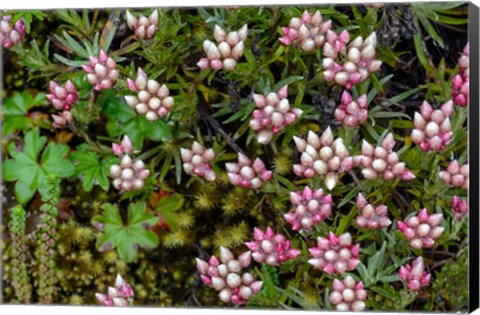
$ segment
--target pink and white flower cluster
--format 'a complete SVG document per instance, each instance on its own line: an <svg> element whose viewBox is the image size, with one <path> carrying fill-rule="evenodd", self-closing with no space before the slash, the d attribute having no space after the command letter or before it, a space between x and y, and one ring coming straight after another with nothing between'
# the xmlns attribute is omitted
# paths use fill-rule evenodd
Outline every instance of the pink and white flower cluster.
<svg viewBox="0 0 480 315"><path fill-rule="evenodd" d="M15 45L19 44L24 39L26 32L26 28L24 22L20 19L13 25L11 25L12 15L6 15L8 16L3 16L0 22L0 43L5 49L9 49Z"/></svg>
<svg viewBox="0 0 480 315"><path fill-rule="evenodd" d="M458 60L458 64L460 68L460 73L454 76L452 83L452 95L454 103L457 105L464 107L468 105L469 97L469 44L468 42L464 48L463 52Z"/></svg>
<svg viewBox="0 0 480 315"><path fill-rule="evenodd" d="M100 90L109 89L115 84L119 76L119 71L118 71L116 62L110 57L102 50L99 51L99 57L90 56L90 65L82 65L84 70L87 74L87 78L90 84L94 85L95 90L100 91Z"/></svg>
<svg viewBox="0 0 480 315"><path fill-rule="evenodd" d="M367 297L367 291L365 290L362 282L356 282L354 278L347 274L343 281L338 279L334 279L332 287L333 289L329 297L332 304L336 305L336 310L341 311L364 311L366 306L365 301Z"/></svg>
<svg viewBox="0 0 480 315"><path fill-rule="evenodd" d="M59 115L52 115L53 121L52 126L55 128L62 128L68 125L73 125L74 121L74 119L70 111L63 111L59 113L57 114Z"/></svg>
<svg viewBox="0 0 480 315"><path fill-rule="evenodd" d="M398 228L409 241L411 247L415 249L430 248L434 245L436 240L441 237L445 229L440 224L443 219L443 214L437 213L428 215L426 207L415 216L410 217L406 222L398 221Z"/></svg>
<svg viewBox="0 0 480 315"><path fill-rule="evenodd" d="M285 220L291 225L293 230L297 231L301 229L310 230L316 225L321 222L331 214L333 202L331 194L325 195L322 189L313 190L306 186L302 192L298 191L290 193L290 201L295 208L284 215Z"/></svg>
<svg viewBox="0 0 480 315"><path fill-rule="evenodd" d="M312 131L309 132L306 140L293 136L298 151L301 152L300 164L295 164L293 168L295 175L304 177L311 178L317 174L323 176L326 185L329 190L334 188L338 181L338 174L345 172L350 170L361 162L361 158L355 158L349 157L349 153L341 138L334 139L333 134L329 126L320 137Z"/></svg>
<svg viewBox="0 0 480 315"><path fill-rule="evenodd" d="M314 258L309 260L308 263L312 265L316 268L322 270L328 274L341 274L356 269L359 263L359 252L360 244L352 245L352 238L350 233L345 233L337 237L334 233L329 232L328 238L318 237L316 247L309 248L309 251Z"/></svg>
<svg viewBox="0 0 480 315"><path fill-rule="evenodd" d="M361 171L364 177L369 180L375 180L381 175L383 179L388 181L397 178L404 180L410 180L415 178L415 175L407 169L404 162L400 162L399 156L393 149L396 143L391 132L382 141L381 145L375 148L364 139L361 147L362 155L362 164L365 168Z"/></svg>
<svg viewBox="0 0 480 315"><path fill-rule="evenodd" d="M135 32L136 37L142 39L148 39L152 38L158 29L158 11L156 10L153 11L148 18L142 15L136 17L127 10L126 15L126 19L128 27Z"/></svg>
<svg viewBox="0 0 480 315"><path fill-rule="evenodd" d="M411 136L414 143L418 144L423 151L430 151L428 150L440 151L444 149L446 145L451 139L453 134L451 122L449 118L453 111L453 103L451 100L444 103L439 109L435 109L426 101L420 106L420 113L416 112L413 120L414 126Z"/></svg>
<svg viewBox="0 0 480 315"><path fill-rule="evenodd" d="M263 283L262 281L257 281L252 274L248 272L242 273L242 270L250 265L252 256L250 251L245 252L236 259L231 251L224 247L220 247L220 260L212 255L207 262L196 257L196 263L197 269L204 284L212 287L219 292L218 298L226 303L230 302L236 305L246 304L255 294L261 290Z"/></svg>
<svg viewBox="0 0 480 315"><path fill-rule="evenodd" d="M464 216L468 215L468 213L469 209L467 200L463 199L461 199L457 196L454 196L452 200L452 205L455 217L457 220L461 220Z"/></svg>
<svg viewBox="0 0 480 315"><path fill-rule="evenodd" d="M265 263L271 266L276 266L288 260L295 259L300 254L299 250L291 248L290 241L286 239L286 237L280 234L275 234L271 228L267 227L266 231L264 232L258 228L254 228L253 237L254 235L254 240L250 242L245 243L248 248L252 251L252 258L259 263Z"/></svg>
<svg viewBox="0 0 480 315"><path fill-rule="evenodd" d="M406 283L408 289L413 292L418 292L421 288L426 286L430 283L431 275L425 271L425 266L422 257L417 257L411 265L407 264L401 267L398 273L400 279Z"/></svg>
<svg viewBox="0 0 480 315"><path fill-rule="evenodd" d="M207 56L206 58L201 58L197 65L202 69L211 68L215 70L223 69L226 71L231 71L235 69L237 65L237 61L243 56L244 50L244 42L247 36L248 29L246 24L237 31L229 32L228 34L219 26L215 24L214 37L217 43L217 44L209 40L205 40L203 43L203 49Z"/></svg>
<svg viewBox="0 0 480 315"><path fill-rule="evenodd" d="M392 223L388 216L388 209L384 204L378 205L374 208L366 199L360 192L357 197L356 203L361 212L361 215L356 217L356 223L358 227L363 228L376 229L380 229L388 227Z"/></svg>
<svg viewBox="0 0 480 315"><path fill-rule="evenodd" d="M360 35L351 42L346 49L345 44L349 39L348 33L337 35L332 32L332 36L338 44L330 45L324 44L323 51L324 58L322 63L324 70L324 76L325 80L339 84L350 90L357 84L364 81L369 77L371 73L377 72L383 63L379 60L375 59L376 54L377 38L375 32L371 33L368 37L364 39ZM345 58L344 62L339 59L341 56ZM330 41L327 33L327 42L331 42Z"/></svg>
<svg viewBox="0 0 480 315"><path fill-rule="evenodd" d="M113 178L113 186L117 189L125 191L130 191L143 188L145 179L150 175L150 171L145 168L145 163L141 160L133 160L130 156L133 152L132 144L128 136L124 136L121 144L112 143L112 149L114 154L120 157L120 164L113 164L110 168L110 174Z"/></svg>
<svg viewBox="0 0 480 315"><path fill-rule="evenodd" d="M125 281L120 275L117 275L115 282L114 287L108 287L108 294L96 293L95 295L98 301L103 305L107 306L124 307L133 305L133 300L134 292L131 286L127 283Z"/></svg>
<svg viewBox="0 0 480 315"><path fill-rule="evenodd" d="M328 32L331 28L332 24L331 20L324 21L320 12L316 11L313 15L307 11L304 11L301 18L295 17L291 19L288 27L282 27L282 32L284 36L278 39L282 44L288 46L297 43L299 47L302 51L309 52L319 48L323 46Z"/></svg>
<svg viewBox="0 0 480 315"><path fill-rule="evenodd" d="M183 163L183 167L186 174L191 175L196 175L204 178L208 181L214 181L216 178L216 174L213 170L210 163L215 159L215 153L212 148L206 149L199 143L195 141L190 149L182 148L181 151L181 156Z"/></svg>
<svg viewBox="0 0 480 315"><path fill-rule="evenodd" d="M135 81L129 78L127 80L127 84L129 89L134 92L137 92L137 96L128 95L124 97L128 105L138 113L138 114L143 115L150 121L155 121L162 117L165 117L174 104L174 99L170 95L169 90L165 84L162 85L156 81L149 79L146 73L140 68L137 70L137 77Z"/></svg>
<svg viewBox="0 0 480 315"><path fill-rule="evenodd" d="M355 101L347 90L342 93L341 104L334 112L335 118L339 121L343 122L346 126L353 127L358 126L362 124L367 120L368 116L368 109L367 96L368 95L364 94L358 97L356 101Z"/></svg>
<svg viewBox="0 0 480 315"><path fill-rule="evenodd" d="M272 140L273 136L280 132L284 127L292 124L299 118L303 111L298 108L292 108L287 98L288 94L288 87L284 86L276 92L269 92L266 96L259 94L253 94L253 99L257 109L254 110L249 124L251 128L257 132L257 141L262 144L267 144Z"/></svg>
<svg viewBox="0 0 480 315"><path fill-rule="evenodd" d="M458 160L453 160L449 165L446 170L440 171L439 176L440 180L445 184L449 185L456 188L460 188L469 189L469 165L467 164L459 165Z"/></svg>
<svg viewBox="0 0 480 315"><path fill-rule="evenodd" d="M78 93L74 84L69 80L63 85L61 85L53 81L50 81L50 94L45 95L47 98L57 110L70 110L73 103L75 103L78 99Z"/></svg>
<svg viewBox="0 0 480 315"><path fill-rule="evenodd" d="M262 187L264 181L269 181L272 177L272 171L266 169L264 162L260 158L256 158L253 162L245 155L239 152L238 157L238 163L227 163L225 164L228 174L228 178L231 184L236 186L240 186L244 188L252 188L257 190Z"/></svg>

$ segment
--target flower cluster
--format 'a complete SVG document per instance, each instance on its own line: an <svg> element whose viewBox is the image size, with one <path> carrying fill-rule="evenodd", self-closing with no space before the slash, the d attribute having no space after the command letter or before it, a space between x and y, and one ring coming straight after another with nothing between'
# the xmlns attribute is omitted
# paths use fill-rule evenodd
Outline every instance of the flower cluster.
<svg viewBox="0 0 480 315"><path fill-rule="evenodd" d="M57 110L67 110L67 111L71 109L72 104L76 102L78 98L78 94L75 86L69 79L64 85L60 85L54 81L50 81L50 94L45 95L47 98Z"/></svg>
<svg viewBox="0 0 480 315"><path fill-rule="evenodd" d="M415 112L414 119L414 128L411 135L413 142L419 145L423 151L428 151L430 150L439 151L443 150L452 137L452 126L449 118L453 111L453 103L451 100L446 102L438 109L434 110L428 102L424 101L420 108L420 113Z"/></svg>
<svg viewBox="0 0 480 315"><path fill-rule="evenodd" d="M120 165L114 163L110 168L110 174L113 178L113 186L117 189L125 191L129 191L143 188L145 179L150 175L150 171L145 168L145 163L141 160L132 160L131 156L132 152L132 144L128 136L124 136L121 144L112 144L113 153L121 158Z"/></svg>
<svg viewBox="0 0 480 315"><path fill-rule="evenodd" d="M363 228L376 229L380 229L388 227L391 223L391 221L388 217L388 210L386 206L382 204L377 206L374 208L366 199L360 192L357 197L356 203L361 212L360 216L356 217L356 223L358 227Z"/></svg>
<svg viewBox="0 0 480 315"><path fill-rule="evenodd" d="M57 114L59 115L52 115L52 117L54 121L52 125L55 128L60 128L64 127L68 125L72 125L74 122L74 120L72 114L68 111L63 111L61 112Z"/></svg>
<svg viewBox="0 0 480 315"><path fill-rule="evenodd" d="M301 18L295 17L291 19L288 27L282 27L282 32L284 36L278 39L282 44L288 46L298 42L301 50L307 52L317 49L323 46L325 42L327 33L331 28L332 24L332 20L324 21L320 11L316 11L313 15L307 11L304 11Z"/></svg>
<svg viewBox="0 0 480 315"><path fill-rule="evenodd" d="M126 18L127 24L130 29L134 31L137 38L144 39L149 39L153 37L155 33L158 29L158 11L156 10L153 11L148 18L142 15L136 17L127 10L126 14Z"/></svg>
<svg viewBox="0 0 480 315"><path fill-rule="evenodd" d="M407 264L401 267L398 273L401 280L407 282L407 287L410 291L414 292L418 292L422 287L427 286L430 282L431 275L425 271L425 266L422 257L418 257L413 261L412 265Z"/></svg>
<svg viewBox="0 0 480 315"><path fill-rule="evenodd" d="M459 165L458 160L453 160L449 165L446 170L440 171L439 176L440 180L444 183L451 186L456 188L460 187L465 189L469 189L469 165L467 164Z"/></svg>
<svg viewBox="0 0 480 315"><path fill-rule="evenodd" d="M361 161L360 157L355 158L349 157L349 153L341 138L334 139L333 134L329 126L320 137L310 130L306 140L293 136L298 152L301 152L300 164L295 164L293 169L295 174L303 177L312 178L317 174L323 176L326 185L329 190L334 188L338 180L338 174L349 170L358 165Z"/></svg>
<svg viewBox="0 0 480 315"><path fill-rule="evenodd" d="M268 226L265 232L257 228L254 228L254 240L250 242L245 243L248 248L252 251L252 258L259 263L265 263L271 266L276 266L288 260L296 258L300 253L300 251L296 249L290 248L290 241L280 234L275 234L271 228Z"/></svg>
<svg viewBox="0 0 480 315"><path fill-rule="evenodd" d="M410 180L416 177L414 174L406 168L405 163L399 161L399 157L397 153L393 151L393 149L396 143L391 132L382 140L381 146L375 148L364 139L361 147L362 155L362 164L365 168L361 171L364 177L369 180L375 180L381 174L384 180L391 180L396 177L402 180Z"/></svg>
<svg viewBox="0 0 480 315"><path fill-rule="evenodd" d="M307 185L302 192L290 192L290 202L296 207L288 213L284 215L285 220L292 225L292 229L296 231L301 229L310 230L316 225L321 222L331 214L333 201L331 195L325 195L322 189L312 191Z"/></svg>
<svg viewBox="0 0 480 315"><path fill-rule="evenodd" d="M217 44L209 40L205 40L203 43L203 49L207 56L206 58L201 58L197 65L202 69L211 68L215 70L223 69L227 71L231 71L235 69L237 65L237 61L243 56L244 50L244 42L247 36L247 26L246 24L237 31L229 32L228 34L219 26L215 24L214 37L217 43Z"/></svg>
<svg viewBox="0 0 480 315"><path fill-rule="evenodd" d="M351 95L347 90L342 93L341 104L334 112L336 119L342 122L346 125L351 127L355 127L360 125L366 121L368 117L368 109L367 96L368 95L364 94L358 97L356 101L354 101Z"/></svg>
<svg viewBox="0 0 480 315"><path fill-rule="evenodd" d="M253 163L245 154L239 153L238 156L238 163L227 163L225 164L228 174L228 178L231 184L236 186L240 186L244 188L252 188L258 190L263 186L263 181L269 181L272 177L272 171L266 169L264 162L260 158L256 158Z"/></svg>
<svg viewBox="0 0 480 315"><path fill-rule="evenodd" d="M0 22L0 43L5 49L9 49L13 46L19 43L24 39L26 32L26 28L24 23L20 18L12 27L11 22L13 17L10 15L6 15L8 16L3 16Z"/></svg>
<svg viewBox="0 0 480 315"><path fill-rule="evenodd" d="M455 195L452 200L452 205L454 212L455 217L457 220L461 220L462 218L468 214L468 204L466 200L465 199L461 199L457 196Z"/></svg>
<svg viewBox="0 0 480 315"><path fill-rule="evenodd" d="M90 84L94 85L94 89L98 91L111 88L115 83L119 77L119 73L116 62L110 57L102 50L99 51L99 57L90 56L90 65L82 65L83 69L87 74L87 78Z"/></svg>
<svg viewBox="0 0 480 315"><path fill-rule="evenodd" d="M380 60L375 60L377 40L376 33L372 32L365 40L360 36L351 41L346 50L340 34L338 40L343 44L331 45L324 44L323 53L324 57L323 61L324 75L325 80L339 84L350 90L355 85L366 80L371 74L379 70L382 64ZM342 64L339 59L340 54L345 54L346 61ZM345 39L348 36L344 35Z"/></svg>
<svg viewBox="0 0 480 315"><path fill-rule="evenodd" d="M345 233L337 237L333 232L329 232L328 238L318 237L316 247L309 248L309 251L314 258L309 260L308 263L312 265L316 268L320 269L329 274L341 274L356 269L360 261L358 260L359 252L359 244L355 245L352 245L352 238L350 233Z"/></svg>
<svg viewBox="0 0 480 315"><path fill-rule="evenodd" d="M196 175L204 178L208 181L214 181L216 178L216 173L213 171L210 163L215 159L215 153L212 148L206 149L199 143L195 141L190 149L181 148L181 156L183 163L183 167L186 174L191 175Z"/></svg>
<svg viewBox="0 0 480 315"><path fill-rule="evenodd" d="M136 97L129 95L124 97L128 105L138 113L138 114L143 115L150 121L156 121L161 117L165 117L174 104L174 98L168 95L171 93L165 84L161 85L155 80L148 79L147 75L140 67L137 72L137 77L135 81L129 78L127 80L128 87L131 91L138 92Z"/></svg>
<svg viewBox="0 0 480 315"><path fill-rule="evenodd" d="M469 97L469 44L468 42L464 48L463 53L458 60L458 64L460 68L460 73L456 75L453 79L452 84L452 95L454 103L460 106L467 106Z"/></svg>
<svg viewBox="0 0 480 315"><path fill-rule="evenodd" d="M416 216L410 217L406 222L398 221L398 228L409 241L411 247L415 249L426 248L430 248L434 245L436 240L441 237L445 229L440 224L443 218L443 214L437 213L429 215L424 207Z"/></svg>
<svg viewBox="0 0 480 315"><path fill-rule="evenodd" d="M367 292L364 288L362 282L356 282L352 276L348 275L343 280L335 279L333 281L333 289L330 295L330 302L336 306L336 310L341 311L364 311L366 306L365 301L367 297Z"/></svg>
<svg viewBox="0 0 480 315"><path fill-rule="evenodd" d="M261 290L263 284L262 281L256 281L253 275L247 272L242 274L242 269L248 267L251 262L251 252L249 251L242 254L236 259L231 251L224 247L220 247L220 260L212 255L208 262L198 258L196 260L197 269L203 282L218 291L220 300L226 303L230 302L236 305L240 305L248 302L252 296Z"/></svg>
<svg viewBox="0 0 480 315"><path fill-rule="evenodd" d="M293 124L300 116L303 111L298 108L291 108L288 98L288 87L284 86L276 92L271 92L265 96L260 94L253 94L253 99L257 109L254 110L249 124L252 129L258 132L257 137L258 142L262 144L267 144L272 140L273 136L282 130L285 126Z"/></svg>
<svg viewBox="0 0 480 315"><path fill-rule="evenodd" d="M120 275L116 276L114 287L108 287L108 294L96 293L95 295L98 301L103 305L107 306L124 307L133 305L133 300L134 292L131 286L127 283L125 281Z"/></svg>

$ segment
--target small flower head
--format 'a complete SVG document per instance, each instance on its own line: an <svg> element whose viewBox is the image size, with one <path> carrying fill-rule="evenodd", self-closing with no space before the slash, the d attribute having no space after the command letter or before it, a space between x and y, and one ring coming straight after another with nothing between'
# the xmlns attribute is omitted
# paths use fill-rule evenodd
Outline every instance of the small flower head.
<svg viewBox="0 0 480 315"><path fill-rule="evenodd" d="M468 190L469 186L469 165L467 164L459 165L458 160L453 160L449 165L447 169L440 171L439 176L440 180L445 184L457 188L463 188Z"/></svg>
<svg viewBox="0 0 480 315"><path fill-rule="evenodd" d="M170 92L165 84L162 85L154 80L148 79L147 75L140 67L137 72L137 77L135 81L131 79L127 79L127 85L131 91L137 92L136 96L129 95L124 97L128 105L140 115L144 115L150 121L155 121L167 115L173 106L174 104L174 99L170 96Z"/></svg>
<svg viewBox="0 0 480 315"><path fill-rule="evenodd" d="M128 27L134 31L137 38L142 39L148 39L152 38L158 29L158 11L156 10L153 11L148 18L142 15L136 17L127 10L126 15L126 20Z"/></svg>
<svg viewBox="0 0 480 315"><path fill-rule="evenodd" d="M463 199L461 199L457 196L454 196L452 201L452 205L455 217L458 220L460 220L467 215L468 215L469 208L468 210L468 204L467 200Z"/></svg>
<svg viewBox="0 0 480 315"><path fill-rule="evenodd" d="M54 121L52 125L55 128L61 128L65 127L69 125L73 125L74 121L72 114L68 111L63 111L56 115L52 115L52 117Z"/></svg>
<svg viewBox="0 0 480 315"><path fill-rule="evenodd" d="M453 110L453 101L448 101L442 105L439 109L434 110L428 102L424 102L421 106L421 111L415 113L414 120L413 122L415 127L412 132L412 141L420 146L423 151L442 151L451 139L453 134L452 131L452 126L449 118Z"/></svg>
<svg viewBox="0 0 480 315"><path fill-rule="evenodd" d="M419 291L423 287L427 286L430 282L431 275L425 271L425 266L422 257L417 257L410 266L408 263L404 266L400 267L398 274L401 280L404 281L408 289L409 290L415 293Z"/></svg>
<svg viewBox="0 0 480 315"><path fill-rule="evenodd" d="M87 79L94 87L98 91L112 88L116 82L119 76L119 71L118 71L116 62L110 57L101 49L98 57L90 56L90 65L84 65L82 66L84 70L87 74Z"/></svg>
<svg viewBox="0 0 480 315"><path fill-rule="evenodd" d="M292 108L287 98L288 92L287 86L284 86L276 92L272 92L266 95L254 94L253 96L253 100L257 108L253 111L251 120L250 121L250 127L257 132L257 139L260 144L268 144L276 134L280 132L284 127L292 124L299 118L302 113L302 110L298 108Z"/></svg>
<svg viewBox="0 0 480 315"><path fill-rule="evenodd" d="M238 163L226 163L226 167L228 174L228 179L232 185L238 186L246 188L252 188L256 190L260 189L263 185L263 182L272 179L272 171L266 169L264 162L261 159L257 158L252 162L248 157L241 153L239 153L238 158Z"/></svg>
<svg viewBox="0 0 480 315"><path fill-rule="evenodd" d="M398 228L409 241L411 247L416 249L425 248L430 248L434 245L436 240L440 238L444 231L444 228L440 224L443 219L443 214L437 213L428 215L427 210L424 208L416 215L409 218L404 222L402 221L398 221Z"/></svg>
<svg viewBox="0 0 480 315"><path fill-rule="evenodd" d="M57 110L67 110L67 111L71 109L72 104L76 102L78 98L78 94L75 86L69 79L64 85L60 85L53 81L50 81L50 94L47 94L47 98Z"/></svg>
<svg viewBox="0 0 480 315"><path fill-rule="evenodd" d="M296 17L292 18L288 27L282 27L283 36L279 40L283 45L288 46L296 43L301 51L309 52L322 47L325 43L327 38L327 33L330 32L332 21L330 20L324 21L321 13L318 11L312 14L305 10L301 18Z"/></svg>
<svg viewBox="0 0 480 315"><path fill-rule="evenodd" d="M388 227L391 223L391 221L388 217L388 210L386 206L382 204L375 207L368 203L364 196L360 193L358 194L356 202L359 209L360 209L361 215L356 217L356 223L358 227L363 228L376 229L380 229Z"/></svg>
<svg viewBox="0 0 480 315"><path fill-rule="evenodd" d="M309 249L309 251L314 258L307 261L316 268L324 271L329 274L341 274L356 269L360 261L358 260L359 252L359 244L355 245L351 245L352 239L350 233L345 233L337 237L337 236L330 231L328 238L318 237L317 240L317 246Z"/></svg>
<svg viewBox="0 0 480 315"><path fill-rule="evenodd" d="M407 169L405 163L400 161L398 154L393 151L396 142L395 141L392 134L390 132L383 140L380 146L375 148L370 144L364 140L361 147L362 153L361 162L364 167L362 173L367 180L374 180L380 177L388 181L396 178L407 181L416 177L411 171Z"/></svg>
<svg viewBox="0 0 480 315"><path fill-rule="evenodd" d="M214 288L217 291L219 291L219 299L226 303L232 303L236 305L245 304L257 293L261 290L263 282L257 281L251 273L242 271L250 265L252 256L250 251L245 252L236 259L232 252L224 247L220 247L220 257L211 256L208 262L198 258L196 260L197 270L203 283Z"/></svg>
<svg viewBox="0 0 480 315"><path fill-rule="evenodd" d="M120 144L112 143L112 152L120 158L120 164L113 164L110 168L110 175L113 179L112 183L115 188L124 191L129 191L143 188L145 183L146 178L150 175L150 171L146 167L142 160L133 160L131 156L133 150L131 142L127 135L125 136Z"/></svg>
<svg viewBox="0 0 480 315"><path fill-rule="evenodd" d="M300 254L299 250L290 247L290 241L280 234L275 234L271 228L268 226L265 232L257 228L254 228L254 240L245 244L252 252L252 258L259 263L265 263L272 266L276 266L288 260L296 258Z"/></svg>
<svg viewBox="0 0 480 315"><path fill-rule="evenodd" d="M325 195L322 189L313 190L306 186L303 191L291 192L290 195L290 200L294 208L288 213L284 215L285 220L291 225L293 230L297 231L302 229L311 230L316 225L321 222L331 214L333 201L331 195Z"/></svg>
<svg viewBox="0 0 480 315"><path fill-rule="evenodd" d="M335 118L339 121L343 122L346 126L353 127L358 126L362 124L367 120L368 116L368 112L367 95L365 94L361 95L356 101L352 99L352 97L348 91L344 91L342 95L341 105L335 110Z"/></svg>
<svg viewBox="0 0 480 315"><path fill-rule="evenodd" d="M22 19L18 20L15 24L12 24L12 15L8 15L2 17L0 21L0 43L5 49L9 49L15 45L16 45L23 41L26 33L26 27Z"/></svg>
<svg viewBox="0 0 480 315"><path fill-rule="evenodd" d="M203 44L203 49L206 55L206 58L201 58L197 65L202 69L212 68L212 69L217 70L222 69L226 71L231 71L236 68L238 60L243 56L244 50L244 42L247 36L248 28L246 24L237 31L232 31L227 34L220 26L215 25L214 36L216 43L206 39Z"/></svg>
<svg viewBox="0 0 480 315"><path fill-rule="evenodd" d="M133 300L134 292L131 286L126 282L124 280L120 275L117 275L115 282L114 287L109 287L107 294L97 293L95 295L100 304L107 306L113 306L120 307L133 306Z"/></svg>
<svg viewBox="0 0 480 315"><path fill-rule="evenodd" d="M338 181L338 174L348 171L357 166L361 162L360 158L349 157L349 153L347 148L343 143L343 138L334 139L333 134L329 126L320 137L310 130L306 140L293 136L297 149L301 153L300 164L294 164L294 173L299 176L311 178L317 175L323 176L326 187L331 190L335 187Z"/></svg>
<svg viewBox="0 0 480 315"><path fill-rule="evenodd" d="M338 311L364 311L366 306L365 301L367 297L367 292L364 288L362 282L356 282L353 277L347 275L343 281L338 279L333 280L332 290L329 297L332 304L335 305Z"/></svg>
<svg viewBox="0 0 480 315"><path fill-rule="evenodd" d="M453 78L452 85L452 93L453 101L456 105L464 107L468 105L469 97L469 43L467 43L463 51L463 52L458 60L458 64L460 68L460 72Z"/></svg>
<svg viewBox="0 0 480 315"><path fill-rule="evenodd" d="M183 167L186 174L199 176L204 178L208 181L214 181L216 178L216 174L213 170L211 166L211 162L215 159L215 153L212 148L208 149L204 148L201 144L195 141L190 149L182 148L181 151L181 156L183 163Z"/></svg>

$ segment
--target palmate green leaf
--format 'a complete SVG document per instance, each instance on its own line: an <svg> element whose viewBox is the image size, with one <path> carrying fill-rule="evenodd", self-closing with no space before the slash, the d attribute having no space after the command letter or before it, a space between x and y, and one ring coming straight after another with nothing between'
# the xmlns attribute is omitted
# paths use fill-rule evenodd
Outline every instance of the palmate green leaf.
<svg viewBox="0 0 480 315"><path fill-rule="evenodd" d="M13 94L11 98L5 98L3 105L0 109L2 114L3 125L2 130L4 136L11 134L17 131L25 131L31 128L31 119L27 116L30 109L36 106L43 106L47 104L45 93L37 93L34 97L26 90L21 93L16 91Z"/></svg>
<svg viewBox="0 0 480 315"><path fill-rule="evenodd" d="M155 210L163 216L172 230L176 230L178 227L177 216L176 211L180 210L184 204L184 200L183 196L179 195L172 195L161 199L157 204Z"/></svg>
<svg viewBox="0 0 480 315"><path fill-rule="evenodd" d="M15 194L18 201L22 203L28 202L33 196L37 189L48 176L49 174L53 174L61 179L72 175L74 171L74 166L70 161L65 159L68 152L68 146L53 143L49 143L42 156L39 161L40 153L47 140L45 137L40 137L38 129L33 129L25 135L24 149L23 152L16 152L12 146L9 151L13 159L7 159L3 164L3 175L5 181L17 181L15 188Z"/></svg>
<svg viewBox="0 0 480 315"><path fill-rule="evenodd" d="M170 130L166 124L161 119L154 122L149 121L142 115L137 115L134 110L117 98L110 99L106 100L104 110L108 117L107 128L108 133L112 136L115 137L122 135L128 135L133 144L136 149L141 149L145 137L155 141L161 141L170 140L172 136Z"/></svg>
<svg viewBox="0 0 480 315"><path fill-rule="evenodd" d="M104 214L95 216L92 220L92 225L103 224L103 228L104 232L99 239L100 244L100 248L110 247L116 249L121 259L127 262L132 262L135 258L140 247L153 249L157 246L159 241L157 235L148 229L151 226L155 225L159 219L151 213L145 213L146 207L145 202L130 203L127 223L124 225L117 206L108 203L103 205Z"/></svg>
<svg viewBox="0 0 480 315"><path fill-rule="evenodd" d="M103 190L107 191L110 185L110 181L108 177L110 166L118 161L118 158L112 155L105 157L107 158L101 159L95 152L89 151L75 151L70 154L70 160L75 164L75 176L83 175L82 187L87 192L91 191L96 181Z"/></svg>

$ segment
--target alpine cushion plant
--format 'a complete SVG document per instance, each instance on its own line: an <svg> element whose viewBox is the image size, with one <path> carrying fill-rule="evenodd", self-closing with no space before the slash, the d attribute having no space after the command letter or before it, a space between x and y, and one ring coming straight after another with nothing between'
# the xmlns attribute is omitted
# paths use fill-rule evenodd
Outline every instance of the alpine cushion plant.
<svg viewBox="0 0 480 315"><path fill-rule="evenodd" d="M290 192L290 201L294 207L291 211L284 215L285 220L292 225L292 229L296 231L303 229L310 230L325 219L329 217L332 211L333 201L331 195L325 195L322 189L313 190L306 186L303 191Z"/></svg>
<svg viewBox="0 0 480 315"><path fill-rule="evenodd" d="M117 306L273 308L277 309L465 312L468 306L469 208L468 124L469 52L467 41L467 5L461 2L438 5L434 3L404 3L367 5L211 7L85 10L3 11L0 29L5 85L2 118L3 182L1 186L4 219L3 297L6 302Z"/></svg>
<svg viewBox="0 0 480 315"><path fill-rule="evenodd" d="M253 100L257 108L252 113L252 118L249 124L251 128L257 132L257 141L262 144L267 144L272 141L273 137L282 130L285 126L293 124L301 115L303 111L298 108L291 108L288 98L288 87L284 86L276 92L271 92L267 95L253 94Z"/></svg>

